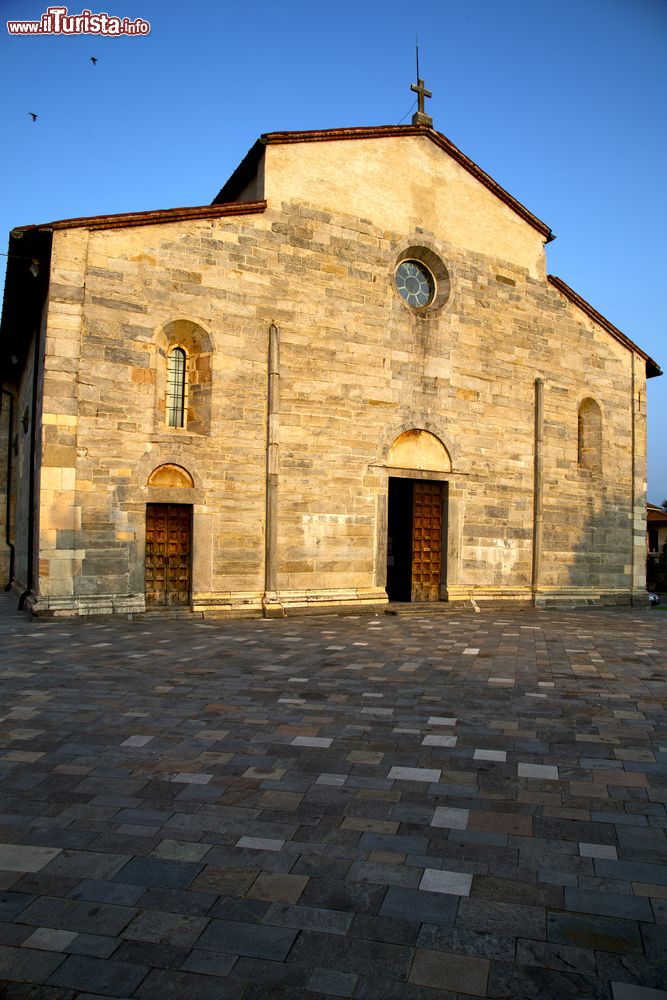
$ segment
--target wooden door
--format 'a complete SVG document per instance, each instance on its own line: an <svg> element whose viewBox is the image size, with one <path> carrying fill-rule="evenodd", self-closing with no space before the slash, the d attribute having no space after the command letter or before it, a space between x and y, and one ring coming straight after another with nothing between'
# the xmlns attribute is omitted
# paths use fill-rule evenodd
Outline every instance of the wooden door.
<svg viewBox="0 0 667 1000"><path fill-rule="evenodd" d="M440 600L441 555L442 545L442 483L416 480L413 484L412 553L412 577L411 600L421 602L432 602Z"/></svg>
<svg viewBox="0 0 667 1000"><path fill-rule="evenodd" d="M145 589L147 606L190 606L191 527L191 505L148 504L146 515Z"/></svg>

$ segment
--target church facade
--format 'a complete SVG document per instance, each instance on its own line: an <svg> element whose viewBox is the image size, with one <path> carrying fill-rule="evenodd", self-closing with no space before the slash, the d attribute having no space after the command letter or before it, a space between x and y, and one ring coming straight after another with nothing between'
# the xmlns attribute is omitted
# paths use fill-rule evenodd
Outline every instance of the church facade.
<svg viewBox="0 0 667 1000"><path fill-rule="evenodd" d="M545 248L552 231L419 116L413 125L264 134L209 206L77 219L15 229L11 235L2 332L5 475L3 572L26 607L43 616L183 609L207 615L269 615L400 602L626 603L645 598L645 379L662 373L656 363L562 281L546 274Z"/></svg>

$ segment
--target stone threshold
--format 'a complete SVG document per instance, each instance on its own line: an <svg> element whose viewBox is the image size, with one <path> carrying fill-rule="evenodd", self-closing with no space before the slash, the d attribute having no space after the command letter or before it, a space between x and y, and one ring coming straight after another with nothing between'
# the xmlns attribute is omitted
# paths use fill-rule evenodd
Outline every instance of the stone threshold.
<svg viewBox="0 0 667 1000"><path fill-rule="evenodd" d="M201 620L205 617L203 612L194 610L188 607L155 607L140 613L136 613L132 616L134 619L145 620L159 619L163 620L184 619L192 619Z"/></svg>
<svg viewBox="0 0 667 1000"><path fill-rule="evenodd" d="M446 601L439 601L435 602L390 602L384 606L384 613L388 615L400 616L429 615L450 615L466 611L473 611L473 604L469 601L450 602Z"/></svg>

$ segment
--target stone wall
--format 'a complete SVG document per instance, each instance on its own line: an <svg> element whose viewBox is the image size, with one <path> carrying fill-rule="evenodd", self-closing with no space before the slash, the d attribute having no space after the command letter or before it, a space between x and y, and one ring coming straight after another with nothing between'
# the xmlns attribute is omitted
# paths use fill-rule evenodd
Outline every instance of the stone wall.
<svg viewBox="0 0 667 1000"><path fill-rule="evenodd" d="M461 165L447 155L426 136L400 136L321 142L303 142L268 144L260 171L263 175L262 195L274 206L288 201L296 204L316 204L318 208L351 216L357 220L351 228L344 224L342 229L355 239L359 220L373 223L378 229L409 235L425 227L474 254L493 255L523 267L533 276L545 276L545 262L542 236Z"/></svg>
<svg viewBox="0 0 667 1000"><path fill-rule="evenodd" d="M13 434L10 419L10 408L15 394L9 390L5 391L4 386L0 403L0 523L1 527L0 542L0 587L5 586L9 580L10 566L10 548L7 542L7 537L13 542L14 531L13 520L14 501L12 483L8 477L7 455L11 446ZM7 532L8 494L11 500L9 510L9 532ZM10 457L14 460L13 450Z"/></svg>
<svg viewBox="0 0 667 1000"><path fill-rule="evenodd" d="M35 369L35 353L38 337L33 336L18 387L16 388L14 406L14 439L17 448L12 453L12 477L15 500L14 504L12 537L15 546L14 587L20 594L28 587L30 580L29 566L30 536L33 529L30 518L30 490L31 468L34 472L35 516L33 558L33 585L38 576L38 546L37 537L39 530L38 507L37 499L40 479L39 458L39 404L36 416L33 415L33 384ZM37 419L35 463L33 467L31 442L33 430L33 419ZM40 367L38 364L38 398L41 385Z"/></svg>
<svg viewBox="0 0 667 1000"><path fill-rule="evenodd" d="M387 227L384 206L377 221L307 203L305 188L297 201L271 202L265 214L98 230L55 231L45 366L38 610L55 613L144 610L145 505L149 501L193 504L192 606L207 613L261 612L264 583L268 328L275 320L281 341L277 526L277 608L383 601L386 558L387 457L394 438L413 427L427 430L444 444L453 462L448 481L446 598L462 600L628 600L642 585L645 389L643 362L625 348L547 283L543 263L535 259L536 234L504 204L489 214L489 191L465 180L465 200L452 217L485 218L478 238L468 237L461 221L448 232L439 207L433 232L426 209L418 227ZM449 274L449 296L434 310L416 314L396 293L392 276L400 254L416 244L441 258ZM185 428L168 428L164 419L165 354L185 337L192 366L191 412ZM534 379L544 382L542 548L537 595L531 587L534 501ZM581 467L578 452L578 411L588 397L598 402L602 413L601 472ZM188 470L194 487L159 489L146 485L153 469L171 462Z"/></svg>

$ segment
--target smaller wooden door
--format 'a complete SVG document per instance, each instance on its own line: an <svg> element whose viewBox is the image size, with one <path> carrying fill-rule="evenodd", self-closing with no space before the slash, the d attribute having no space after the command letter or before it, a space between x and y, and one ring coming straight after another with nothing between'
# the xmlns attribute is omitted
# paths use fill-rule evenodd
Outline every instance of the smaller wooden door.
<svg viewBox="0 0 667 1000"><path fill-rule="evenodd" d="M441 555L442 543L442 483L415 480L413 486L412 555L412 577L411 600L419 602L431 602L440 600Z"/></svg>
<svg viewBox="0 0 667 1000"><path fill-rule="evenodd" d="M146 516L145 590L147 606L188 606L190 602L191 581L190 576L191 554L191 505L147 504Z"/></svg>

